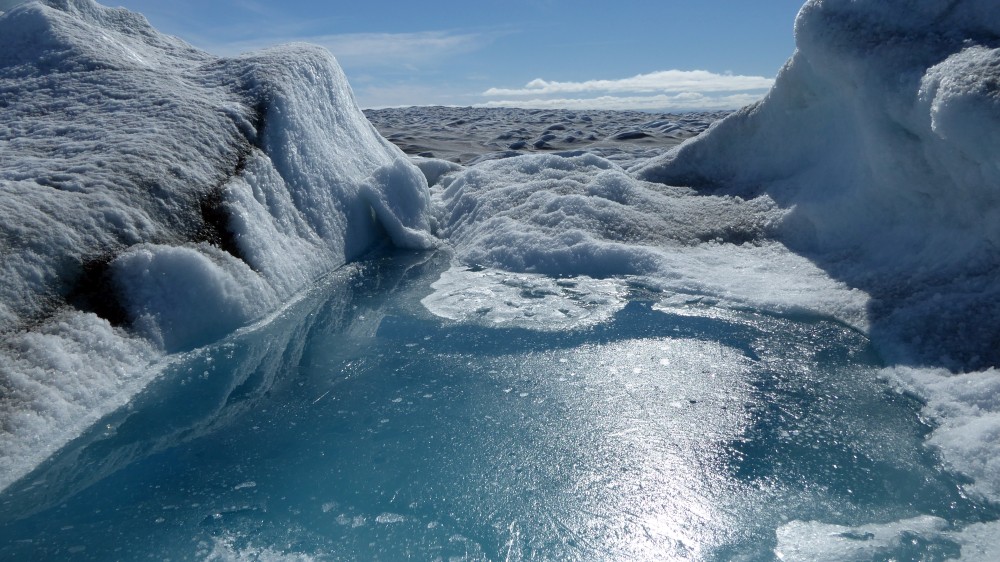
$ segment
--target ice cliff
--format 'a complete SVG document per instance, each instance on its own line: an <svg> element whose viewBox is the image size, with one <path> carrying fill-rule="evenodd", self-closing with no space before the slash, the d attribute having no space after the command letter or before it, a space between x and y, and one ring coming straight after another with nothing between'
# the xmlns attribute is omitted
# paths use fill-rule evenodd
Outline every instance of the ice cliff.
<svg viewBox="0 0 1000 562"><path fill-rule="evenodd" d="M356 106L349 86L335 59L323 49L300 44L221 60L153 30L141 15L83 0L51 0L44 2L0 2L0 192L0 364L0 489L110 408L120 405L149 379L147 366L165 352L190 349L267 315L319 277L386 240L408 249L434 246L428 216L429 197L425 177L373 129Z"/></svg>

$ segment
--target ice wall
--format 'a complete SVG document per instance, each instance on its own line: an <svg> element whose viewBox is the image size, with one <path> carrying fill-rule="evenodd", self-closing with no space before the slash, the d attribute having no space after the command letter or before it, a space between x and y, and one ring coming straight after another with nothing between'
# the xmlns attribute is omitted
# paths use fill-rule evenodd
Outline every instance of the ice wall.
<svg viewBox="0 0 1000 562"><path fill-rule="evenodd" d="M0 477L1 489L100 415L121 404L153 375L148 367L166 352L194 348L268 314L316 279L385 240L409 248L432 247L426 179L397 149L379 136L357 108L344 75L328 51L303 45L284 46L231 59L218 59L153 30L142 16L85 0L0 3L0 254Z"/></svg>
<svg viewBox="0 0 1000 562"><path fill-rule="evenodd" d="M1000 157L1000 5L992 0L811 0L802 8L795 26L797 49L766 98L720 122L708 133L637 169L640 178L663 183L694 186L704 193L726 193L752 197L765 194L790 211L779 228L782 241L813 259L837 278L872 294L872 334L889 357L897 361L935 364L959 370L1000 364L1000 328L993 320L1000 311L1000 287L993 274L1000 263Z"/></svg>

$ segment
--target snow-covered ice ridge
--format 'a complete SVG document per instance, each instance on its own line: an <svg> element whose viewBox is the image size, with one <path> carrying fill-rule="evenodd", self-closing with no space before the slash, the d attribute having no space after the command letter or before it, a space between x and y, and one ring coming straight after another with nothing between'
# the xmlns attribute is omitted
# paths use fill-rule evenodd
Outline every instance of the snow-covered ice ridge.
<svg viewBox="0 0 1000 562"><path fill-rule="evenodd" d="M428 192L424 177L395 146L380 137L357 108L344 75L329 51L306 45L285 46L230 59L218 59L153 30L142 16L85 0L0 2L0 202L0 334L0 488L4 487L109 410L121 405L152 377L150 366L167 352L194 348L268 314L316 279L389 237L398 246L427 249L437 243L429 233Z"/></svg>
<svg viewBox="0 0 1000 562"><path fill-rule="evenodd" d="M663 291L663 309L714 306L833 317L869 333L890 364L885 373L924 398L939 425L929 438L952 468L972 477L969 491L1000 500L999 302L1000 178L1000 6L993 0L810 0L796 22L797 49L766 99L718 121L702 135L669 149L722 115L660 116L602 113L573 113L449 108L388 110L368 113L388 136L415 154L412 159L379 135L356 106L345 78L329 52L298 44L221 60L154 31L141 16L84 0L0 1L0 253L0 428L0 489L150 381L164 356L212 341L273 311L324 274L386 240L409 249L449 244L458 260L424 304L443 317L465 319L469 302L512 294L510 287L496 288L496 270L517 273L516 286L603 308L590 322L613 312L627 283ZM792 523L782 534L782 547L793 553L822 525ZM569 275L599 279L565 291L550 279ZM901 522L902 526L944 533L937 521ZM530 321L501 311L490 319L532 327ZM891 525L869 534L892 534Z"/></svg>

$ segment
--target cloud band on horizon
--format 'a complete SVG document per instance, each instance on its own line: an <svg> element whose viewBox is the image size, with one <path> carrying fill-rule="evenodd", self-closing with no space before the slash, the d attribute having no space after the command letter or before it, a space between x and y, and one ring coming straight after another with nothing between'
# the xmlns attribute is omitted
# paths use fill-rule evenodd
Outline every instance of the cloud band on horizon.
<svg viewBox="0 0 1000 562"><path fill-rule="evenodd" d="M539 78L531 81L521 88L490 88L480 94L483 98L500 97L504 98L476 104L477 107L503 107L584 109L697 110L734 109L758 101L774 83L774 78L715 73L703 70L679 70L673 69L636 75L628 78L608 80L604 79L580 81L550 81Z"/></svg>

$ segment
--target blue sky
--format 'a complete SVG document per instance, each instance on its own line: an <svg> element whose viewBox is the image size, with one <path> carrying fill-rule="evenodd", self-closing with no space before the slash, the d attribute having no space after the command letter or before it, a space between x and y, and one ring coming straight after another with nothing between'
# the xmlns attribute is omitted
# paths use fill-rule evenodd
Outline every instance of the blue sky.
<svg viewBox="0 0 1000 562"><path fill-rule="evenodd" d="M321 2L309 0L285 0L279 3L254 0L117 0L103 0L108 5L120 5L145 14L154 26L211 52L226 55L288 41L307 41L327 46L343 65L362 108L402 105L512 105L540 107L669 109L677 110L734 107L760 97L793 50L793 20L803 0L509 0L475 3L463 0Z"/></svg>

